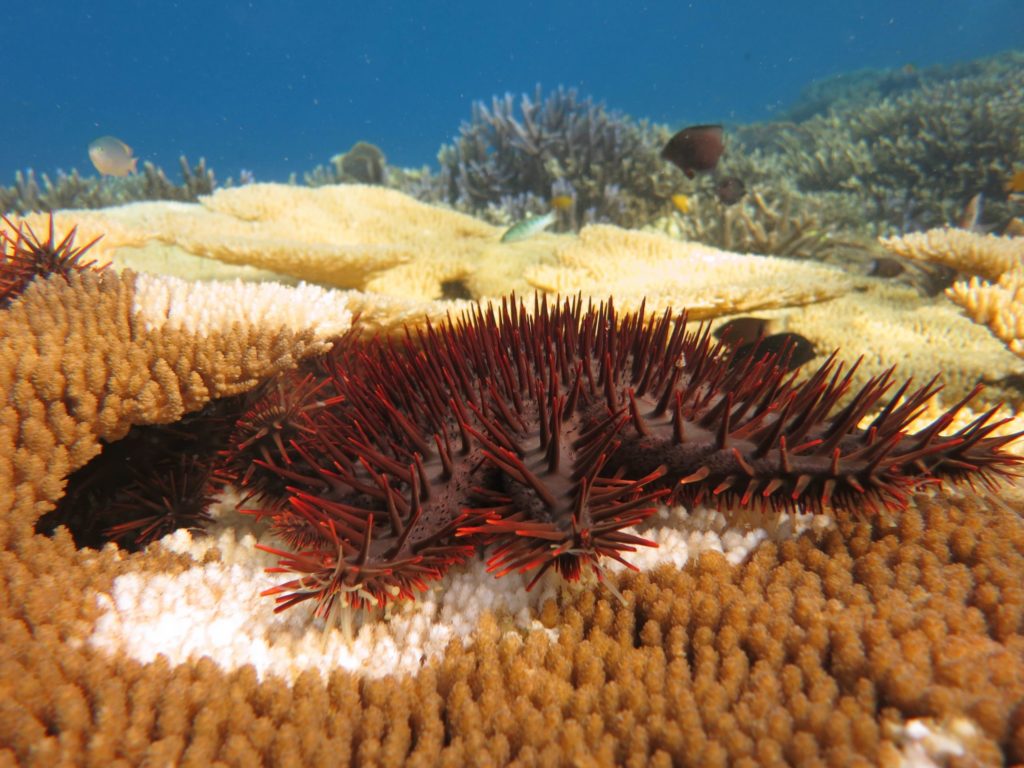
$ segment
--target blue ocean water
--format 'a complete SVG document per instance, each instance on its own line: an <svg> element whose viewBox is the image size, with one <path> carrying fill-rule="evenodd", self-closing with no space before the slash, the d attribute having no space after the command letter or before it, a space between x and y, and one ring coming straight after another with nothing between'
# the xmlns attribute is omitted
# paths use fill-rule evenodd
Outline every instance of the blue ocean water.
<svg viewBox="0 0 1024 768"><path fill-rule="evenodd" d="M42 0L17 4L4 13L3 69L7 115L0 130L0 184L10 184L18 168L50 173L75 167L92 174L86 147L96 137L112 133L132 146L138 157L164 167L173 178L179 156L204 157L221 179L247 169L259 180L281 180L308 169L362 139L379 145L393 165L434 165L438 147L451 140L475 100L567 85L629 114L679 126L693 122L743 122L769 119L797 99L802 87L817 79L864 68L923 66L969 60L1023 45L1024 2L1017 0L901 0L752 2L521 2L514 4L406 1L365 3L179 0L88 3Z"/></svg>

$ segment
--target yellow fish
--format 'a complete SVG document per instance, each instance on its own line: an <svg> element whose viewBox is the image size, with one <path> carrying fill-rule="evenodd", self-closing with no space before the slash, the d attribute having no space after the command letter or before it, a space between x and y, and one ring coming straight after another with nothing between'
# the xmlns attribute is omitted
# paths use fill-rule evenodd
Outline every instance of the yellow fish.
<svg viewBox="0 0 1024 768"><path fill-rule="evenodd" d="M132 156L132 149L122 141L112 136L103 136L89 143L88 152L91 161L97 170L104 175L119 177L123 177L136 172L137 158Z"/></svg>
<svg viewBox="0 0 1024 768"><path fill-rule="evenodd" d="M690 196L683 194L676 194L671 196L671 201L676 210L683 214L685 214L689 212L691 208Z"/></svg>
<svg viewBox="0 0 1024 768"><path fill-rule="evenodd" d="M1004 191L1011 193L1020 193L1024 192L1024 170L1014 172L1004 185Z"/></svg>
<svg viewBox="0 0 1024 768"><path fill-rule="evenodd" d="M554 196L551 200L551 205L554 210L561 211L567 211L573 207L573 199L571 195L564 194Z"/></svg>

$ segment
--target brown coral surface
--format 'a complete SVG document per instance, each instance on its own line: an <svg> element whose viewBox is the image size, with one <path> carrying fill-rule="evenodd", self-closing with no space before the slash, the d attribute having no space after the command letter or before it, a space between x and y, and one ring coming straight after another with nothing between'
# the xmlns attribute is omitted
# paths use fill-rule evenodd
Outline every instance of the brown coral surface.
<svg viewBox="0 0 1024 768"><path fill-rule="evenodd" d="M684 570L668 567L622 580L625 604L592 589L545 607L540 618L559 634L503 632L493 620L485 621L470 645L451 644L445 657L414 675L367 680L339 671L326 680L307 672L291 686L274 677L260 683L251 667L227 674L208 659L180 666L108 657L82 644L82 628L95 618L93 603L78 598L105 585L126 566L108 551L84 559L63 536L52 544L22 539L2 557L6 601L0 619L0 760L31 765L79 764L288 765L427 765L562 764L573 758L597 765L673 765L894 764L900 755L888 728L908 718L964 715L981 730L970 752L980 765L1024 758L1024 527L1018 514L967 495L950 499L923 497L889 529L849 521L817 537L761 546L749 562L735 567L713 553ZM175 562L148 562L147 567L176 568Z"/></svg>

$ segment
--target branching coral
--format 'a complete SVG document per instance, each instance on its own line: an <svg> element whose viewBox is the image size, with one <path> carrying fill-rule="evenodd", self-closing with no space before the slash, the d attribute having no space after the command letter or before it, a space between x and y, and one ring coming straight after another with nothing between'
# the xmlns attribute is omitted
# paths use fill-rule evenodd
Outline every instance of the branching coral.
<svg viewBox="0 0 1024 768"><path fill-rule="evenodd" d="M740 205L727 206L706 196L697 201L689 213L660 219L653 228L675 236L712 245L727 251L822 260L826 253L836 245L831 228L821 222L819 217L810 212L806 196L784 194L780 200L778 194L767 191L752 190ZM766 195L776 199L772 202L767 201Z"/></svg>
<svg viewBox="0 0 1024 768"><path fill-rule="evenodd" d="M846 111L872 106L885 99L902 95L926 85L936 85L947 81L981 77L1002 77L1015 75L1024 64L1024 54L1013 50L992 57L921 67L908 64L897 68L867 69L840 73L813 81L802 89L797 101L780 114L780 120L787 122L802 122L817 115L825 115L832 111Z"/></svg>
<svg viewBox="0 0 1024 768"><path fill-rule="evenodd" d="M462 209L482 215L495 206L509 208L513 213L545 211L560 188L574 197L574 217L578 225L594 221L606 221L626 226L648 222L680 183L678 175L657 154L669 134L666 129L634 121L587 98L580 98L573 89L559 88L544 98L538 85L533 97L523 94L518 111L512 94L494 98L490 106L474 102L472 119L461 126L459 138L439 152L441 197Z"/></svg>
<svg viewBox="0 0 1024 768"><path fill-rule="evenodd" d="M208 170L202 158L193 168L183 155L180 159L183 181L179 186L169 180L163 170L146 161L141 173L123 178L109 178L82 177L75 169L69 174L59 171L54 181L44 173L41 186L30 169L26 174L17 173L14 187L6 188L0 187L0 211L22 214L32 211L52 211L60 209L82 209L101 208L141 200L163 200L196 201L200 195L211 193L217 185L212 170Z"/></svg>
<svg viewBox="0 0 1024 768"><path fill-rule="evenodd" d="M943 228L896 237L884 238L880 241L884 247L895 254L915 260L940 264L967 275L976 276L988 281L993 281L1024 263L1024 238L1004 237L993 235L984 235L961 229Z"/></svg>
<svg viewBox="0 0 1024 768"><path fill-rule="evenodd" d="M986 214L993 222L1005 224L1009 217L1003 185L1012 174L1024 144L1024 71L1017 54L1009 54L1010 64L997 60L977 73L957 79L930 79L917 88L869 105L838 106L826 114L777 131L775 138L783 165L802 191L846 192L868 218L900 231L938 226L957 220L966 202L981 191L987 199Z"/></svg>

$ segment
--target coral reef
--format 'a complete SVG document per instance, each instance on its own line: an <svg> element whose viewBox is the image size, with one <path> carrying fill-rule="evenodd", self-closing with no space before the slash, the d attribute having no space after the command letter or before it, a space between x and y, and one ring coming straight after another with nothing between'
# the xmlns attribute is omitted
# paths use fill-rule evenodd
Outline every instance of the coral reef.
<svg viewBox="0 0 1024 768"><path fill-rule="evenodd" d="M113 574L126 570L108 549L84 561L66 539L46 548L26 541L18 555L0 561L5 588L20 598L0 605L1 675L7 694L1 703L0 738L5 759L50 763L196 763L336 765L339 761L373 765L591 761L596 765L788 765L806 763L865 766L900 762L903 726L912 718L967 721L977 736L964 756L981 764L1015 763L1023 759L1024 601L1019 584L1024 538L1019 515L969 496L935 499L921 493L894 526L880 530L862 522L844 521L836 529L783 544L765 543L748 561L735 565L713 552L684 569L668 566L619 581L625 603L590 589L549 599L539 615L549 631L516 632L500 617L486 617L470 641L450 643L444 657L414 673L370 679L343 670L261 679L251 664L227 673L208 657L177 665L162 657L145 663L95 648L81 632L96 621L100 609L79 596L110 591ZM172 556L136 555L149 569L173 573L183 568Z"/></svg>
<svg viewBox="0 0 1024 768"><path fill-rule="evenodd" d="M936 371L942 371L944 388L941 397L947 404L957 401L981 383L986 385L978 400L989 405L1005 402L1020 404L1022 397L1020 382L1024 372L1024 364L984 327L972 321L943 297L933 298L921 296L915 288L879 280L865 280L856 290L827 302L802 307L759 310L756 315L772 323L770 333L793 332L810 339L819 356L810 363L817 366L834 350L856 350L863 363L854 374L852 387L861 387L894 361L899 361L899 372L918 381L928 380Z"/></svg>
<svg viewBox="0 0 1024 768"><path fill-rule="evenodd" d="M634 122L561 88L542 100L541 90L522 99L518 113L511 95L474 105L473 118L462 126L459 140L440 151L441 177L428 183L418 182L414 193L423 199L444 201L503 224L546 211L554 194L577 195L576 216L560 225L575 228L587 221L607 221L631 227L649 226L728 250L821 258L839 243L866 247L872 235L914 231L961 220L963 208L979 192L984 196L983 225L1003 228L1016 212L1003 189L1024 144L1020 118L1024 111L1024 72L1020 54L1010 54L954 67L852 76L850 92L833 91L827 99L812 98L814 104L800 110L801 122L782 121L731 128L719 172L740 177L752 192L734 211L715 203L712 181L687 182L657 157L670 132L666 127ZM691 212L674 214L669 199L680 192L697 201ZM581 183L577 169L587 167L576 157L585 157L598 171Z"/></svg>
<svg viewBox="0 0 1024 768"><path fill-rule="evenodd" d="M326 340L344 328L350 317L320 289L291 290L271 285L189 285L172 279L80 271L36 281L3 314L0 336L0 506L5 510L0 536L7 543L42 507L59 499L66 476L100 451L100 441L118 440L135 424L173 422L212 399L244 391L275 371L293 365L300 356L325 349Z"/></svg>
<svg viewBox="0 0 1024 768"><path fill-rule="evenodd" d="M41 186L32 171L17 174L14 187L0 188L0 211L21 214L36 211L54 211L60 209L95 209L144 200L162 200L195 201L202 195L211 193L217 185L212 170L208 170L202 158L193 168L184 156L179 159L183 181L179 186L169 180L163 170L146 161L141 173L123 178L82 177L75 169L69 174L59 170L55 180L43 173ZM227 185L233 184L229 178Z"/></svg>
<svg viewBox="0 0 1024 768"><path fill-rule="evenodd" d="M695 243L682 243L658 234L621 229L607 225L593 225L582 230L577 238L559 241L554 262L529 266L523 274L531 287L551 293L571 294L580 291L589 296L599 296L604 290L613 289L619 306L635 308L644 300L650 309L664 309L672 305L686 306L691 318L700 319L756 309L785 306L798 306L834 298L851 290L853 284L846 274L824 266L768 257L762 258L721 251Z"/></svg>
<svg viewBox="0 0 1024 768"><path fill-rule="evenodd" d="M51 539L33 534L33 524L61 493L62 477L97 451L96 434L122 434L125 424L108 424L92 401L131 412L130 392L161 369L133 345L163 337L159 356L184 373L194 368L226 386L247 377L224 334L237 339L259 327L279 328L262 313L277 303L302 327L333 335L344 328L323 325L332 313L315 309L326 296L266 286L187 286L172 280L107 273L33 284L5 313L0 333L8 346L16 329L38 328L39 344L25 342L0 358L0 391L17 397L2 413L3 456L15 455L19 474L0 473L4 552L0 562L0 620L0 760L25 763L233 763L372 764L592 760L595 764L766 765L806 762L864 765L899 759L908 719L969 720L978 733L969 755L985 764L1023 760L1024 598L1019 587L1024 548L1019 495L1011 488L998 503L972 494L916 495L890 526L841 520L835 528L782 544L764 543L742 564L709 553L689 565L615 578L624 602L592 588L555 594L538 614L547 631L522 631L500 614L484 619L466 642L450 642L443 658L418 665L415 673L372 679L338 669L262 679L250 664L227 673L200 650L225 639L227 619L196 627L195 656L188 662L140 661L92 644L92 634L117 577L139 576L142 605L159 599L143 577L170 577L201 564L157 546L135 554L77 549L63 527ZM78 326L93 340L115 337L126 322L136 335L127 346L111 343L104 359L86 369L84 405L50 428L77 382L62 372ZM366 297L333 298L333 311L365 305L370 327L384 326ZM98 300L116 285L118 310L97 312ZM387 309L412 318L425 310L392 299ZM213 547L203 561L215 565L221 556Z"/></svg>
<svg viewBox="0 0 1024 768"><path fill-rule="evenodd" d="M979 277L987 281L994 281L1024 263L1024 238L1003 237L990 234L984 235L966 230L953 228L942 228L896 237L884 238L880 241L886 249L895 254L910 259L941 264L966 275Z"/></svg>
<svg viewBox="0 0 1024 768"><path fill-rule="evenodd" d="M973 320L988 327L997 338L1001 339L1014 354L1024 358L1024 264L1000 276L995 284L973 277L967 282L956 282L946 293L956 304L960 305Z"/></svg>
<svg viewBox="0 0 1024 768"><path fill-rule="evenodd" d="M777 126L772 140L781 169L802 192L842 193L842 205L874 223L879 232L906 232L940 226L959 219L960 210L979 192L986 197L985 219L1002 227L1011 217L1002 185L1011 177L1024 143L1024 70L1020 54L1008 54L967 75L924 79L919 86L872 104L834 105L826 115L818 115L798 124Z"/></svg>
<svg viewBox="0 0 1024 768"><path fill-rule="evenodd" d="M675 214L656 220L649 228L672 236L703 243L732 252L812 259L823 262L840 243L834 236L834 227L827 225L812 211L814 207L808 196L790 193L781 194L765 185L764 191L754 189L739 206L726 206L709 195L702 195L687 214Z"/></svg>
<svg viewBox="0 0 1024 768"><path fill-rule="evenodd" d="M125 550L135 551L181 528L201 535L212 519L209 510L215 500L212 474L216 461L242 406L243 397L220 398L170 424L149 424L132 426L123 438L105 444L100 454L69 477L64 493L52 511L41 516L35 526L38 533L52 535L58 526L66 526L78 547L100 548L110 540Z"/></svg>
<svg viewBox="0 0 1024 768"><path fill-rule="evenodd" d="M325 348L360 310L368 335L458 311L460 303L423 303L440 296L479 297L542 286L601 296L623 283L623 307L700 301L684 291L687 276L703 291L751 276L734 297L712 296L699 311L709 317L753 308L826 351L866 352L848 387L857 392L895 360L922 386L934 370L947 371L946 408L986 380L998 384L980 397L1003 397L999 384L1019 374L1018 359L945 300L932 301L878 279L850 280L802 262L784 266L607 227L585 227L577 238L549 234L501 248L496 227L415 207L390 190L350 190L312 199L276 220L260 206L300 199L275 190L207 198L211 205L161 204L57 216L49 243L58 247L77 222L79 243L108 232L86 255L119 269L130 252L159 247L174 262L186 255L171 232L178 226L190 247L265 256L286 273L318 268L327 280L388 292L388 296L240 284L204 286L110 270L39 280L0 314L0 594L0 764L476 764L585 762L600 765L879 765L925 759L1009 765L1024 761L1024 498L1013 484L992 497L980 486L913 493L870 521L842 512L797 536L764 536L736 509L724 509L752 541L741 553L715 542L640 574L604 568L611 590L539 582L540 602L505 608L488 586L533 577L466 578L451 599L475 606L444 634L429 624L364 627L372 640L344 665L324 649L346 648L334 629L312 641L292 628L309 615L296 607L275 617L287 672L266 665L267 631L224 596L259 589L230 558L224 537L186 555L185 532L134 552L80 549L64 526L43 537L34 530L68 488L68 474L137 422L166 421ZM726 219L704 186L654 185L631 203L627 186L593 187L594 210L634 225L665 216L668 195L682 191L696 199L695 212L675 225L719 245L830 260L838 242L869 232L904 232L951 220L976 190L988 199L982 224L1004 224L1005 142L1020 141L1020 63L1005 70L922 73L921 82L867 84L888 99L863 110L856 94L807 122L738 133L721 165L745 180L749 193ZM928 234L923 249L963 259L977 307L1018 307L1015 256L991 258L984 238ZM545 208L552 195L577 191L557 180L536 192L499 197L478 211L499 222ZM145 506L125 523L103 523L125 545L145 544L168 520ZM802 300L788 293L774 310L759 302L796 280L818 280L847 294L794 310ZM436 177L387 168L387 183L440 201ZM359 240L331 227L342 204L355 212L344 226L399 230L402 240ZM509 432L492 392L475 392L482 408L465 419L480 433L480 418ZM948 424L947 435L998 418L979 399ZM182 632L181 652L162 657L143 632L170 632ZM296 403L309 405L303 383L319 361L285 378ZM388 630L414 636L398 665L384 640ZM213 613L193 614L183 591L207 589ZM938 114L925 95L985 108ZM402 441L409 436L385 405L372 414ZM114 606L156 618L156 624L116 623ZM906 431L927 429L946 410L932 404ZM390 390L362 391L348 381L350 395L378 405ZM353 373L389 354L379 348L346 364ZM497 125L527 127L512 104ZM880 145L877 158L851 142L854 134ZM337 252L317 241L318 231L342 237ZM743 501L743 477L718 494ZM651 517L631 535L656 539ZM375 476L398 474L371 455ZM452 616L426 595L439 624ZM240 529L238 547L251 555L248 529ZM659 509L658 515L680 525L680 510ZM885 128L898 140L890 147L873 131ZM956 131L978 129L975 148ZM48 232L48 220L30 218L36 233ZM657 549L625 555L638 564ZM271 438L261 456L281 455Z"/></svg>
<svg viewBox="0 0 1024 768"><path fill-rule="evenodd" d="M923 85L935 85L952 80L983 77L993 78L1016 75L1024 64L1024 53L1010 51L995 56L973 60L919 67L909 63L897 68L860 70L840 73L813 81L802 89L798 100L780 113L779 121L784 122L803 122L813 117L827 114L831 111L847 111L873 105L885 99L897 97L918 89Z"/></svg>
<svg viewBox="0 0 1024 768"><path fill-rule="evenodd" d="M388 168L384 154L378 147L370 143L359 141L349 151L331 157L329 166L318 166L303 175L306 186L315 187L331 184L352 183L383 185L388 183Z"/></svg>

